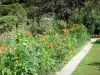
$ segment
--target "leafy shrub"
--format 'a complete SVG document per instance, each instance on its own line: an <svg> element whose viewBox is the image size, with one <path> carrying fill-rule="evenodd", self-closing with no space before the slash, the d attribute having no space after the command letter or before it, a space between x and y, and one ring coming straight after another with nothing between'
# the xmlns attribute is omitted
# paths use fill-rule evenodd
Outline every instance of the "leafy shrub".
<svg viewBox="0 0 100 75"><path fill-rule="evenodd" d="M100 18L98 17L94 17L90 16L92 17L88 17L85 19L85 23L83 24L85 24L87 28L89 33L92 34L100 34Z"/></svg>
<svg viewBox="0 0 100 75"><path fill-rule="evenodd" d="M25 10L20 4L16 3L17 4L5 5L0 5L0 16L4 16L11 15L16 16L18 18L17 22L18 24L21 23L25 22L27 18L26 19L27 15L27 12Z"/></svg>
<svg viewBox="0 0 100 75"><path fill-rule="evenodd" d="M45 18L47 17L43 18L42 18L40 22L40 26L39 27L36 21L35 23L35 21L30 23L30 25L26 27L26 30L28 30L32 32L33 34L36 33L43 34L43 32L48 31L50 28L53 32L51 33L64 33L62 31L65 27L66 29L66 23L62 20L55 20L51 18Z"/></svg>
<svg viewBox="0 0 100 75"><path fill-rule="evenodd" d="M15 21L16 23L17 19L15 16L3 16L5 17L0 17L0 33L7 32L7 31L11 31L14 24Z"/></svg>
<svg viewBox="0 0 100 75"><path fill-rule="evenodd" d="M12 39L8 44L6 43L0 46L1 53L0 54L0 75L5 75L3 74L12 75L22 75L20 74L29 75L47 75L49 71L53 69L55 67L61 62L65 59L66 55L67 57L69 56L74 52L75 48L76 48L82 45L87 41L89 40L89 39L86 28L82 25L71 25L73 26L68 29L65 28L61 31L63 32L62 34L58 33L52 33L52 30L48 30L43 34L37 34L36 36L32 37L32 34L29 32L23 32L25 33L18 32L14 35Z"/></svg>
<svg viewBox="0 0 100 75"><path fill-rule="evenodd" d="M100 18L96 18L98 19L95 21L95 28L94 33L96 34L100 34Z"/></svg>

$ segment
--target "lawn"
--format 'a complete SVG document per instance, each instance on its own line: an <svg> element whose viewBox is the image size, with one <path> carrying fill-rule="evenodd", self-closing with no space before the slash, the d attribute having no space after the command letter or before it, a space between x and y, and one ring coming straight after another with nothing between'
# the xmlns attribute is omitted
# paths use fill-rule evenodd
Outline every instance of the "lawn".
<svg viewBox="0 0 100 75"><path fill-rule="evenodd" d="M82 61L78 66L72 75L100 75L100 40L99 40L96 42L95 43L90 51Z"/></svg>

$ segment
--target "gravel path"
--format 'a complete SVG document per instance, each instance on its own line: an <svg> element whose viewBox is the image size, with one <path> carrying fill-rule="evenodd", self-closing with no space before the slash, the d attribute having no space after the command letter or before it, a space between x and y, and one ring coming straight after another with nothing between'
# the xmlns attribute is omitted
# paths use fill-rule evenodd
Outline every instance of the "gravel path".
<svg viewBox="0 0 100 75"><path fill-rule="evenodd" d="M93 45L93 41L94 42L98 39L97 38L91 39L90 43L89 41L88 44L86 44L84 48L74 57L68 62L68 65L67 63L63 69L61 69L61 71L56 73L56 75L71 75L74 71L78 65L85 56L89 51Z"/></svg>

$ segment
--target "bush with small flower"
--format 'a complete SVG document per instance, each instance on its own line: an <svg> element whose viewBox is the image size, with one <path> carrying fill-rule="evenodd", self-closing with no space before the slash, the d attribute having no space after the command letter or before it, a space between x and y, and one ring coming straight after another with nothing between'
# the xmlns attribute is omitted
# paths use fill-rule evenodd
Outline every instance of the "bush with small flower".
<svg viewBox="0 0 100 75"><path fill-rule="evenodd" d="M70 54L72 54L75 49L76 48L82 45L87 41L89 40L89 36L88 36L86 28L82 25L74 25L71 27L68 28L70 29L65 28L61 31L64 33L52 33L52 30L49 30L49 33L48 31L43 34L38 34L33 37L31 33L32 32L27 31L23 33L24 32L16 32L16 33L12 38L10 42L6 44L5 42L4 45L0 46L0 75L47 75L49 71L53 69L55 67L61 62L66 59L66 56L70 56Z"/></svg>

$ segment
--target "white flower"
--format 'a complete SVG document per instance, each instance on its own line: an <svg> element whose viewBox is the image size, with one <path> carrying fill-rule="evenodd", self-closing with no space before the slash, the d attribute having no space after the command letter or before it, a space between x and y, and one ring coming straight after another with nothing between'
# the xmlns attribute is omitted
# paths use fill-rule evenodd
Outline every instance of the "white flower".
<svg viewBox="0 0 100 75"><path fill-rule="evenodd" d="M26 45L28 44L24 42L23 45L27 46Z"/></svg>

